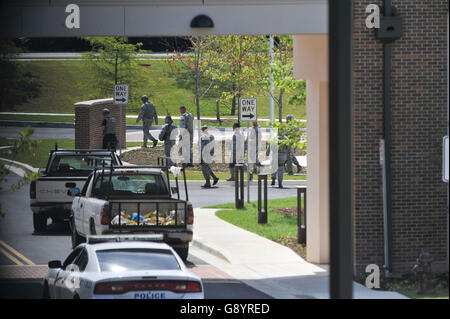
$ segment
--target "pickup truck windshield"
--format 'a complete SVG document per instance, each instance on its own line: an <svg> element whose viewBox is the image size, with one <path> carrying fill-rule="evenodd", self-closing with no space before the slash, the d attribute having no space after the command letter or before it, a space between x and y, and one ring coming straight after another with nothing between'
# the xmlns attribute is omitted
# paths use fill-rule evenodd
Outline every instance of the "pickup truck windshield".
<svg viewBox="0 0 450 319"><path fill-rule="evenodd" d="M130 271L153 270L178 270L180 267L174 255L169 250L157 249L114 249L112 250L104 250L96 251L97 258L102 272L119 272Z"/></svg>
<svg viewBox="0 0 450 319"><path fill-rule="evenodd" d="M49 175L57 176L61 175L66 176L88 176L93 170L97 166L103 166L103 159L105 162L105 166L109 166L112 160L110 155L102 155L100 156L96 155L95 159L90 155L77 155L58 155L54 158L48 171Z"/></svg>
<svg viewBox="0 0 450 319"><path fill-rule="evenodd" d="M169 192L165 183L161 175L153 174L129 174L113 175L111 178L111 182L109 182L109 175L105 174L97 177L93 190L93 195L101 196L112 195L161 195L168 195Z"/></svg>

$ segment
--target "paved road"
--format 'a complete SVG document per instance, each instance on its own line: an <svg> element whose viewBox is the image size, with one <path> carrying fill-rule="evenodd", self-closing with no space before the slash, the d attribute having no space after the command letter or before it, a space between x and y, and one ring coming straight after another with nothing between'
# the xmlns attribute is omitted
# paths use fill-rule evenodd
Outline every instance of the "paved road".
<svg viewBox="0 0 450 319"><path fill-rule="evenodd" d="M28 190L27 186L17 191L11 191L10 185L17 182L19 177L13 174L7 175L7 181L1 184L0 201L3 209L7 211L6 216L0 220L0 265L15 265L18 261L27 264L45 265L49 260L64 259L71 250L70 231L67 223L58 223L50 224L47 232L43 234L33 234L31 212L29 207ZM187 264L193 272L204 278L206 298L236 298L240 299L249 298L255 298L262 299L270 297L226 275L222 276L220 271L204 262L191 252ZM13 282L0 281L0 297L29 298L38 298L41 291L41 284L35 281ZM199 203L208 202L200 200L201 197L208 197L201 194L200 190L193 187L192 200ZM211 273L220 275L211 277ZM7 248L8 246L15 250L13 251ZM228 192L231 187L226 187Z"/></svg>

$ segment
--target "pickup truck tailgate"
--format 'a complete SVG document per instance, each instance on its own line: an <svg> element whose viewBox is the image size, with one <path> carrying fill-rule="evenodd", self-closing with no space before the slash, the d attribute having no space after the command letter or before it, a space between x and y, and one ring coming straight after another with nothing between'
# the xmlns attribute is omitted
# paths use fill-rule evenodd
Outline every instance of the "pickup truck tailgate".
<svg viewBox="0 0 450 319"><path fill-rule="evenodd" d="M70 188L66 187L66 183L75 183L77 188L82 189L86 180L86 177L40 177L36 182L36 200L42 203L48 202L57 203L65 203L73 201L73 197L67 195L68 189Z"/></svg>

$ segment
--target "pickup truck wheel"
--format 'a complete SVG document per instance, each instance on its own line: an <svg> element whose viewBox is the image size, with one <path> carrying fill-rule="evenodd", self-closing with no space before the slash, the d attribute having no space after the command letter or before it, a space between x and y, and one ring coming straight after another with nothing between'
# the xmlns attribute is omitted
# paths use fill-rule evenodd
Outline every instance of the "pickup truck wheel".
<svg viewBox="0 0 450 319"><path fill-rule="evenodd" d="M46 216L42 214L33 214L33 222L34 230L37 232L42 232L46 231L47 227L47 216Z"/></svg>
<svg viewBox="0 0 450 319"><path fill-rule="evenodd" d="M75 226L72 221L71 229L72 229L71 235L72 243L72 248L74 248L78 246L80 244L85 242L85 238L79 235L76 230Z"/></svg>
<svg viewBox="0 0 450 319"><path fill-rule="evenodd" d="M184 262L186 262L188 255L189 249L188 245L187 247L174 248L174 249L179 256L183 261Z"/></svg>
<svg viewBox="0 0 450 319"><path fill-rule="evenodd" d="M90 224L90 235L96 235L95 225L93 221L91 219Z"/></svg>

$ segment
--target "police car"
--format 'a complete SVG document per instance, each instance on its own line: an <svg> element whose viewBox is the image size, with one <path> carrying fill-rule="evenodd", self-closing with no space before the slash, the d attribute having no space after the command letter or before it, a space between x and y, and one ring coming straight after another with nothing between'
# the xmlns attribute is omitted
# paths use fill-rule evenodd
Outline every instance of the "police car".
<svg viewBox="0 0 450 319"><path fill-rule="evenodd" d="M89 236L87 242L76 247L63 262L57 260L48 262L49 269L44 279L43 292L43 298L67 299L71 298L116 299L204 299L203 285L201 279L188 271L184 263L171 247L162 242L164 236L158 235L112 235L110 236Z"/></svg>

